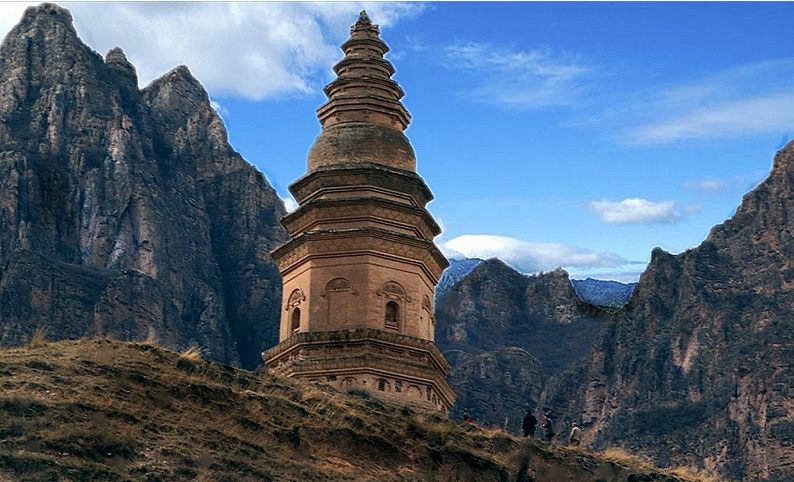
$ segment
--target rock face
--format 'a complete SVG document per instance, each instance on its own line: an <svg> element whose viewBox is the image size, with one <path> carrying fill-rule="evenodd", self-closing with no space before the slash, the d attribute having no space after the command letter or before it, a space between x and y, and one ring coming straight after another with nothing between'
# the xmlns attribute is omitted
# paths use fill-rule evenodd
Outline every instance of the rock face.
<svg viewBox="0 0 794 482"><path fill-rule="evenodd" d="M464 258L458 259L452 258L448 258L450 265L443 273L435 290L435 295L436 299L447 293L453 286L469 273L478 265L484 261L478 258Z"/></svg>
<svg viewBox="0 0 794 482"><path fill-rule="evenodd" d="M510 431L517 431L525 408L538 406L541 391L547 378L571 367L587 355L590 347L611 316L607 313L579 299L574 291L567 273L561 269L537 276L524 276L497 259L491 259L481 263L447 293L439 298L436 307L436 343L453 365L449 378L459 398L451 415L458 418L466 409L477 421L501 428L507 416Z"/></svg>
<svg viewBox="0 0 794 482"><path fill-rule="evenodd" d="M268 252L287 238L278 220L286 211L265 178L230 148L223 123L211 107L206 92L185 67L179 67L139 91L135 69L117 47L103 58L78 39L69 12L55 5L45 4L29 9L0 46L0 342L4 347L25 344L37 326L48 326L51 339L70 339L94 335L129 340L149 340L177 350L196 345L214 360L249 367L259 365L262 346L276 344L281 281Z"/></svg>
<svg viewBox="0 0 794 482"><path fill-rule="evenodd" d="M692 465L735 480L794 480L794 277L794 142L776 154L771 176L745 197L733 218L715 227L701 246L675 256L656 249L631 299L599 339L587 364L572 376L561 377L550 384L544 399L570 416L585 421L585 442L595 446L618 445L651 455L661 465Z"/></svg>

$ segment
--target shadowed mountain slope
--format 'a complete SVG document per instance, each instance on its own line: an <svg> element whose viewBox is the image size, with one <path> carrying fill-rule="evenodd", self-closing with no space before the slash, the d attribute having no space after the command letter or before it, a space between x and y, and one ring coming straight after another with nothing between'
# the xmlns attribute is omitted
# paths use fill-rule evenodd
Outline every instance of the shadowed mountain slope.
<svg viewBox="0 0 794 482"><path fill-rule="evenodd" d="M516 430L525 407L538 405L540 393L547 377L567 369L587 355L590 346L609 318L609 314L579 299L571 284L567 273L560 269L538 276L524 276L497 259L491 259L481 263L447 293L438 299L436 307L436 343L453 362L450 378L459 398L452 416L458 416L466 409L477 420L501 427L506 417L513 420L511 428Z"/></svg>
<svg viewBox="0 0 794 482"><path fill-rule="evenodd" d="M179 350L195 344L216 360L251 367L261 364L261 348L276 342L281 282L268 251L287 238L277 219L284 214L283 204L262 175L230 148L223 123L210 105L207 93L185 67L179 67L139 91L135 70L118 47L103 58L78 39L69 12L50 3L29 8L0 45L0 201L0 345L13 347L27 342L37 326L46 326L55 339L73 339L88 335L107 335L126 340L148 340Z"/></svg>
<svg viewBox="0 0 794 482"><path fill-rule="evenodd" d="M544 402L585 423L586 441L597 447L617 444L649 454L659 464L690 464L738 480L794 481L794 268L794 142L776 154L770 177L745 196L733 218L714 228L701 246L673 256L657 248L630 301L603 333L585 365L550 382Z"/></svg>

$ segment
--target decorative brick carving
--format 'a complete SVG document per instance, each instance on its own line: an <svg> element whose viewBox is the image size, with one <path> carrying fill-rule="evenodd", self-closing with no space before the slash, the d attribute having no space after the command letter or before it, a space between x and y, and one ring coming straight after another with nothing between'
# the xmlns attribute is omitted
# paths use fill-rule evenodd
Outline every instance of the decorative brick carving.
<svg viewBox="0 0 794 482"><path fill-rule="evenodd" d="M289 311L289 309L297 306L301 303L306 299L303 293L300 289L293 290L288 299L288 301L284 309Z"/></svg>

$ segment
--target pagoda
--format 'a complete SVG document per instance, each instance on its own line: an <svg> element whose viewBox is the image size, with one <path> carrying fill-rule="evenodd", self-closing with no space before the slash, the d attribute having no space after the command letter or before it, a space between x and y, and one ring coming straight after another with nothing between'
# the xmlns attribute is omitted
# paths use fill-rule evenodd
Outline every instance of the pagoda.
<svg viewBox="0 0 794 482"><path fill-rule="evenodd" d="M333 68L338 77L324 89L329 101L316 111L322 130L308 153L308 172L289 187L300 207L281 220L292 239L271 253L283 278L283 302L281 306L280 343L262 354L271 372L348 389L365 390L383 399L444 412L452 406L455 396L445 379L450 366L434 343L433 291L448 262L432 240L441 230L425 207L433 195L416 171L416 156L404 132L412 119L400 100L405 93L391 77L396 70L383 56L389 49L364 11L351 30L349 39L341 46L345 56Z"/></svg>

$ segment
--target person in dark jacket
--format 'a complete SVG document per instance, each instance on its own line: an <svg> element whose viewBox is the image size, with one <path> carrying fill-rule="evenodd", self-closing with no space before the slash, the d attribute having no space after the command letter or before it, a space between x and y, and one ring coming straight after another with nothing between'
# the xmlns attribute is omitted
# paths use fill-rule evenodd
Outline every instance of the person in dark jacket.
<svg viewBox="0 0 794 482"><path fill-rule="evenodd" d="M548 442L551 442L555 434L552 420L547 416L549 415L544 415L542 425L544 439Z"/></svg>
<svg viewBox="0 0 794 482"><path fill-rule="evenodd" d="M535 430L537 422L536 417L532 414L531 409L526 409L526 413L523 419L522 425L523 437L533 437Z"/></svg>

